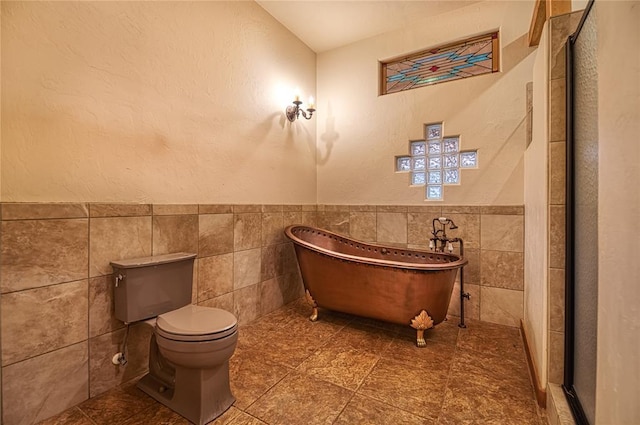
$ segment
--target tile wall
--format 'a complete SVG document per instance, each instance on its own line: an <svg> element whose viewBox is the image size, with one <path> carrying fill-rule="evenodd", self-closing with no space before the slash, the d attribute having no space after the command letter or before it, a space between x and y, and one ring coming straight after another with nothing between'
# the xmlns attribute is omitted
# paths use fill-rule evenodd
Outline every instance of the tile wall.
<svg viewBox="0 0 640 425"><path fill-rule="evenodd" d="M193 302L201 305L220 307L235 312L241 325L302 296L302 289L293 249L281 233L284 226L295 223L315 224L316 206L67 204L18 204L4 203L2 207L0 264L3 424L30 424L45 418L143 373L147 366L147 353L151 328L144 324L131 325L128 339L129 362L124 368L111 364L112 355L120 351L125 333L124 324L113 317L111 261L181 251L197 253L193 286Z"/></svg>
<svg viewBox="0 0 640 425"><path fill-rule="evenodd" d="M432 218L444 215L453 219L460 228L447 234L464 238L469 265L465 270L465 283L472 300L466 302L466 317L514 326L518 325L523 309L523 206L438 206L248 205L170 205L81 203L55 204L3 203L0 210L0 282L3 424L32 424L144 373L151 328L144 324L131 325L128 337L128 364L124 367L111 364L112 355L120 351L125 333L124 324L113 317L112 282L109 261L172 252L184 251L198 253L194 271L193 302L201 305L219 307L234 312L242 325L301 296L302 287L292 246L283 235L284 226L298 223L315 225L361 240L400 246L427 248ZM459 307L455 297L449 313L458 315Z"/></svg>
<svg viewBox="0 0 640 425"><path fill-rule="evenodd" d="M564 366L565 255L566 239L565 227L566 201L566 112L565 63L566 59L565 44L567 37L575 31L582 15L582 10L569 14L561 15L550 19L549 101L549 129L548 170L549 240L548 301L549 318L548 323L548 379L550 383L561 384L563 380Z"/></svg>

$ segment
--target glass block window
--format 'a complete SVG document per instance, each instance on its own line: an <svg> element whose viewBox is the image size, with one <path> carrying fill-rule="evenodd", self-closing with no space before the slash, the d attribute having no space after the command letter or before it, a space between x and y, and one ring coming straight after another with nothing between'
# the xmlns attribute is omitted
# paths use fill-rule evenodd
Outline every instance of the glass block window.
<svg viewBox="0 0 640 425"><path fill-rule="evenodd" d="M426 166L426 159L423 155L418 157L413 157L412 160L412 170L425 170Z"/></svg>
<svg viewBox="0 0 640 425"><path fill-rule="evenodd" d="M425 184L426 182L426 177L424 172L416 172L412 173L412 180L411 184L415 186L421 186Z"/></svg>
<svg viewBox="0 0 640 425"><path fill-rule="evenodd" d="M439 140L437 141L429 141L428 150L429 155L436 155L441 153L442 151L442 146Z"/></svg>
<svg viewBox="0 0 640 425"><path fill-rule="evenodd" d="M458 166L458 154L446 154L444 155L443 156L444 164L444 168L457 168Z"/></svg>
<svg viewBox="0 0 640 425"><path fill-rule="evenodd" d="M442 123L437 123L433 124L429 124L425 126L425 137L427 140L431 140L435 139L439 142L442 136Z"/></svg>
<svg viewBox="0 0 640 425"><path fill-rule="evenodd" d="M444 195L444 185L459 185L461 181L461 169L478 168L478 154L476 150L468 150L460 151L460 136L443 136L443 123L425 124L425 140L413 140L409 142L410 155L395 156L395 171L399 173L409 173L411 186L424 186L426 200L442 200Z"/></svg>
<svg viewBox="0 0 640 425"><path fill-rule="evenodd" d="M406 156L402 157L396 157L396 171L401 172L407 172L411 170L411 157L407 157Z"/></svg>
<svg viewBox="0 0 640 425"><path fill-rule="evenodd" d="M381 94L388 94L448 81L456 80L499 71L499 32L493 32L461 41L427 49L419 52L380 63L381 75Z"/></svg>
<svg viewBox="0 0 640 425"><path fill-rule="evenodd" d="M427 187L426 194L426 198L429 200L442 200L442 186L440 185L428 185Z"/></svg>
<svg viewBox="0 0 640 425"><path fill-rule="evenodd" d="M414 142L411 142L411 155L415 156L424 155L425 155L426 151L425 150L425 142L423 141L418 141Z"/></svg>
<svg viewBox="0 0 640 425"><path fill-rule="evenodd" d="M443 140L443 150L445 153L458 152L459 146L459 141L458 137L451 137Z"/></svg>
<svg viewBox="0 0 640 425"><path fill-rule="evenodd" d="M460 153L460 164L461 168L477 168L477 151L466 151Z"/></svg>
<svg viewBox="0 0 640 425"><path fill-rule="evenodd" d="M459 171L456 167L456 169L445 170L445 178L444 183L447 184L458 184L459 182Z"/></svg>
<svg viewBox="0 0 640 425"><path fill-rule="evenodd" d="M442 157L438 155L434 156L430 156L429 159L429 168L430 170L435 169L440 169L442 164Z"/></svg>

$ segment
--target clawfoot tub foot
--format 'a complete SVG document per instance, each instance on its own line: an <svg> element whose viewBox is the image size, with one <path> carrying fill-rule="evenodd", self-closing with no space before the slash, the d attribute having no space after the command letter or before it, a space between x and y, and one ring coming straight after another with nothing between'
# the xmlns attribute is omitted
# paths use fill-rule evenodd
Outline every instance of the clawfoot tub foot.
<svg viewBox="0 0 640 425"><path fill-rule="evenodd" d="M432 319L425 310L422 310L421 313L411 320L411 327L417 330L417 338L416 343L418 347L426 347L426 342L424 338L424 330L428 329L433 328L434 324Z"/></svg>
<svg viewBox="0 0 640 425"><path fill-rule="evenodd" d="M308 304L311 305L312 309L312 313L310 317L309 316L309 320L313 322L317 321L318 317L318 309L317 304L311 295L308 289L306 291L306 299Z"/></svg>

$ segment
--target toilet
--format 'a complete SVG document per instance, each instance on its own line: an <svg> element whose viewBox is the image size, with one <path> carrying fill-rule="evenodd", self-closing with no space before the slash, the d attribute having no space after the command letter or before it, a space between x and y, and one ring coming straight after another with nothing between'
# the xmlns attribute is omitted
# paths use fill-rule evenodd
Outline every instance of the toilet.
<svg viewBox="0 0 640 425"><path fill-rule="evenodd" d="M153 398L197 425L208 423L226 411L236 401L230 390L229 377L229 360L235 349L238 337L237 320L233 313L220 309L191 305L192 293L193 265L196 254L176 253L170 254L110 262L113 268L115 313L116 318L128 324L144 320L155 328L151 338L149 356L149 373L138 382L138 387Z"/></svg>

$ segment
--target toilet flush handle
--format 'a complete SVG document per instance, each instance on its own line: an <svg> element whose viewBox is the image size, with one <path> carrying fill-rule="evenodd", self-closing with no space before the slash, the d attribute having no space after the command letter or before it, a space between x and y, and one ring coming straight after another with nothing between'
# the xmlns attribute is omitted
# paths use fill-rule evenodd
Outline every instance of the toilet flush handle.
<svg viewBox="0 0 640 425"><path fill-rule="evenodd" d="M124 280L124 276L121 274L117 274L119 275L115 276L115 287L118 287L119 282L123 280Z"/></svg>

